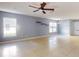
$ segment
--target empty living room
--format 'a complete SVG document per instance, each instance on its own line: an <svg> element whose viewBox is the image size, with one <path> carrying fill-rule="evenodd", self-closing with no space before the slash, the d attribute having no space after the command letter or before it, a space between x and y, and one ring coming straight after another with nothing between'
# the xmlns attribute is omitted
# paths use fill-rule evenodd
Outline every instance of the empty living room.
<svg viewBox="0 0 79 59"><path fill-rule="evenodd" d="M79 57L79 2L0 2L0 57Z"/></svg>

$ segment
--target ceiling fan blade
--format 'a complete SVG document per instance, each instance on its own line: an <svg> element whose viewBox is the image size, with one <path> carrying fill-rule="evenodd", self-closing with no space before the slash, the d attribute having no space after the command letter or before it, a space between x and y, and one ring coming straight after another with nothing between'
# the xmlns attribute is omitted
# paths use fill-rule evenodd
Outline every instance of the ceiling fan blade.
<svg viewBox="0 0 79 59"><path fill-rule="evenodd" d="M28 6L34 8L40 9L39 8L31 5Z"/></svg>
<svg viewBox="0 0 79 59"><path fill-rule="evenodd" d="M33 11L34 12L40 11L38 10L40 9Z"/></svg>
<svg viewBox="0 0 79 59"><path fill-rule="evenodd" d="M45 14L47 13L45 11L41 11Z"/></svg>
<svg viewBox="0 0 79 59"><path fill-rule="evenodd" d="M54 9L45 8L42 10L50 10L54 11Z"/></svg>

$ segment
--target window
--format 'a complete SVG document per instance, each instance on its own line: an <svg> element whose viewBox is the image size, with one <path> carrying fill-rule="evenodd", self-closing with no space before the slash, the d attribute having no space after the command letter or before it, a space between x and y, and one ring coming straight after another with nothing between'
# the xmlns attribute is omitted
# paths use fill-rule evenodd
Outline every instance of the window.
<svg viewBox="0 0 79 59"><path fill-rule="evenodd" d="M57 32L57 23L55 22L49 22L49 33L56 32Z"/></svg>
<svg viewBox="0 0 79 59"><path fill-rule="evenodd" d="M4 35L2 36L6 37L9 37L16 36L16 20L17 19L13 18L4 17L3 20L3 24L4 32L3 30Z"/></svg>

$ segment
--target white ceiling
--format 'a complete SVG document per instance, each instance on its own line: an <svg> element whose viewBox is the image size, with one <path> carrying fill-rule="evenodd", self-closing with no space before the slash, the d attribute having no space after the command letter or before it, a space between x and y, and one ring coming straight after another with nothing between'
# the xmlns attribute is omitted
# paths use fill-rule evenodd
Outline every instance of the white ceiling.
<svg viewBox="0 0 79 59"><path fill-rule="evenodd" d="M54 12L50 11L47 11L47 14L43 14L41 11L41 10L37 12L34 13L33 11L37 9L35 9L27 6L32 5L39 7L41 2L0 2L0 10L3 11L11 12L16 13L24 14L34 16L46 18L51 19L57 20L62 19L79 19L79 3L77 2L47 2L47 6L45 7L49 8L53 8L56 10Z"/></svg>

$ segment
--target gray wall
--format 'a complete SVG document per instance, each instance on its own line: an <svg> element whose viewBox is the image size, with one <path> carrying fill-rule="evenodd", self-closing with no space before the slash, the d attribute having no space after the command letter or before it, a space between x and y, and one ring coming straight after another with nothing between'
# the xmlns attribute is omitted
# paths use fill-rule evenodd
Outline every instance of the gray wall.
<svg viewBox="0 0 79 59"><path fill-rule="evenodd" d="M79 22L79 20L77 19L73 20L71 20L70 27L70 31L71 29L70 33L72 36L79 36L79 34L77 35L75 33L75 29L74 24L75 22ZM79 26L78 24L76 27L77 29ZM79 31L78 29L77 33L79 33Z"/></svg>
<svg viewBox="0 0 79 59"><path fill-rule="evenodd" d="M23 38L30 37L38 36L45 35L49 33L49 27L44 25L42 25L38 23L36 23L36 21L40 21L44 23L49 24L50 20L51 21L53 22L53 21L48 19L36 17L25 15L16 14L12 13L4 12L0 11L0 41L12 40L16 40L17 39L18 40ZM7 38L3 38L3 17L10 17L18 19L17 20L17 36L15 37ZM54 21L54 22L58 22L58 27L57 30L58 28L58 33L61 35L70 35L70 21L66 20L62 20L64 21ZM19 27L19 28L18 29L18 27Z"/></svg>
<svg viewBox="0 0 79 59"><path fill-rule="evenodd" d="M40 21L39 20L43 22L48 24L49 20L48 22L48 19L36 17L24 15L15 14L11 13L3 12L1 10L0 15L0 39L1 37L0 41L3 41L15 39L20 39L26 37L30 37L37 36L44 35L48 34L48 26L43 25L36 23L36 21ZM17 20L17 36L12 38L13 37L9 38L3 38L3 33L2 35L3 31L2 28L3 30L3 24L2 20L3 22L3 17L10 17L18 19ZM19 30L18 28L19 26Z"/></svg>
<svg viewBox="0 0 79 59"><path fill-rule="evenodd" d="M68 20L61 20L59 21L58 22L58 33L61 35L70 35L70 21Z"/></svg>
<svg viewBox="0 0 79 59"><path fill-rule="evenodd" d="M74 36L79 36L79 35L76 35L74 32L75 27L74 26L74 22L79 22L79 20L75 19L76 20L72 19L70 20L64 20L58 21L58 33L59 35L63 35ZM79 27L79 25L76 26ZM79 34L79 31L78 32Z"/></svg>
<svg viewBox="0 0 79 59"><path fill-rule="evenodd" d="M0 41L2 41L3 32L2 23L3 25L2 21L3 23L2 18L2 14L0 12Z"/></svg>

